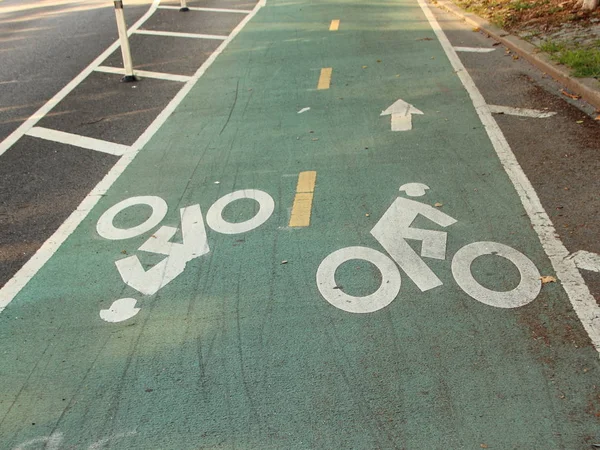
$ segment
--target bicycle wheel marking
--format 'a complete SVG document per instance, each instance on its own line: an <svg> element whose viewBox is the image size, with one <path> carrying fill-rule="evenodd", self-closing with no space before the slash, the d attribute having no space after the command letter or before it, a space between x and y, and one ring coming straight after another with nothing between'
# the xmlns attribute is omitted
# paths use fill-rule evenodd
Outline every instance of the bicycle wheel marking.
<svg viewBox="0 0 600 450"><path fill-rule="evenodd" d="M534 300L541 290L540 273L531 260L521 253L506 245L493 242L476 242L467 245L459 250L455 255L452 261L452 273L457 283L463 291L476 300L487 305L502 308L515 308L526 305ZM519 271L521 278L518 286L510 291L500 292L491 290L481 285L473 276L471 269L472 262L478 257L485 255L496 255L507 259L513 263Z"/></svg>
<svg viewBox="0 0 600 450"><path fill-rule="evenodd" d="M370 248L357 246L344 248L333 252L324 259L317 270L317 287L325 299L334 306L345 311L353 313L367 313L374 312L387 306L394 300L400 291L401 281L400 273L394 262L382 253ZM369 261L377 267L381 274L382 281L380 287L372 294L362 297L356 297L345 293L336 286L335 273L338 267L343 263L355 259L363 259Z"/></svg>

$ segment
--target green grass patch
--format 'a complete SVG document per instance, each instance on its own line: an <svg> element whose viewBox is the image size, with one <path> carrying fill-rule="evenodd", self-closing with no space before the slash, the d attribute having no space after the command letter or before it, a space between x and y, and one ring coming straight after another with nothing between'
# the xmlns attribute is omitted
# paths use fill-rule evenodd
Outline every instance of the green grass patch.
<svg viewBox="0 0 600 450"><path fill-rule="evenodd" d="M541 50L549 54L553 60L572 69L572 75L576 77L590 77L600 79L600 46L594 45L589 48L569 47L563 43L548 41L539 46Z"/></svg>

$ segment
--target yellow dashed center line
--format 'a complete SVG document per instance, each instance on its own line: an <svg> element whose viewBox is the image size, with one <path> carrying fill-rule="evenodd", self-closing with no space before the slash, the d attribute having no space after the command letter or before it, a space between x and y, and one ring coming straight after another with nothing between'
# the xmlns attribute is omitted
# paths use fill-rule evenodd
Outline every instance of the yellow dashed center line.
<svg viewBox="0 0 600 450"><path fill-rule="evenodd" d="M306 227L310 225L311 210L312 210L313 195L316 181L316 171L306 171L299 174L297 187L289 223L289 227Z"/></svg>
<svg viewBox="0 0 600 450"><path fill-rule="evenodd" d="M332 72L332 68L322 68L321 70L319 79L317 87L318 90L329 89L331 81Z"/></svg>
<svg viewBox="0 0 600 450"><path fill-rule="evenodd" d="M338 19L334 19L336 20L332 20L330 26L329 31L338 31L340 23L340 20Z"/></svg>

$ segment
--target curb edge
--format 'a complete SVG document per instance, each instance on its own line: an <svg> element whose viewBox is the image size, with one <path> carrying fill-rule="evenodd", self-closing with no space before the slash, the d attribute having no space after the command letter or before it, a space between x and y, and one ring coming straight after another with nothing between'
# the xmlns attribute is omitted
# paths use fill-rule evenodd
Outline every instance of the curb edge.
<svg viewBox="0 0 600 450"><path fill-rule="evenodd" d="M568 69L553 62L545 54L539 53L537 47L516 36L512 35L506 31L493 25L486 20L474 14L466 12L457 6L445 0L428 0L431 5L444 9L460 18L466 22L479 28L484 32L510 49L539 69L550 76L570 90L581 96L581 98L600 110L600 82L592 78L584 78L576 79L571 76Z"/></svg>

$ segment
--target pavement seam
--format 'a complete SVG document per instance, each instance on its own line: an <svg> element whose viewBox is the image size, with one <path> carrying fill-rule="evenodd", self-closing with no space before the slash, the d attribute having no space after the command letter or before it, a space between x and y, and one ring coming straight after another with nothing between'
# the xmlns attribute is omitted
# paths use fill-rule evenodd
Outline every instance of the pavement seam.
<svg viewBox="0 0 600 450"><path fill-rule="evenodd" d="M592 78L575 78L570 75L570 69L555 63L532 44L502 29L495 26L486 20L474 14L466 12L457 6L445 0L437 0L429 3L439 8L447 11L455 15L469 24L479 28L485 33L522 57L537 68L549 75L568 89L581 96L581 98L600 110L600 82Z"/></svg>

